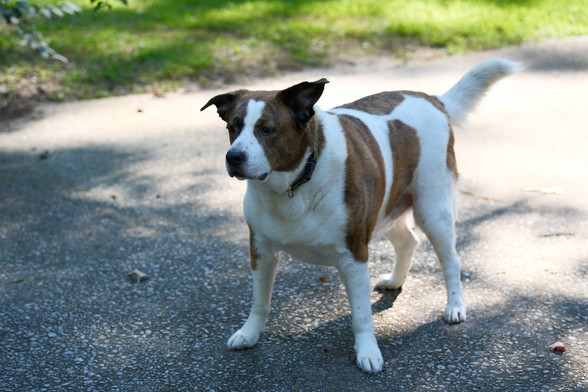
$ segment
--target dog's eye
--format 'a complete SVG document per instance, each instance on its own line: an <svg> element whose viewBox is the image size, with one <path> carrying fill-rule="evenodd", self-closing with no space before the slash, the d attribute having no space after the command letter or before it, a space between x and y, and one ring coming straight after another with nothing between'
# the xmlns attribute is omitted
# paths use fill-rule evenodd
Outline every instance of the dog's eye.
<svg viewBox="0 0 588 392"><path fill-rule="evenodd" d="M260 129L260 134L264 136L267 136L272 134L273 132L274 134L274 129L270 127L266 126L262 126Z"/></svg>
<svg viewBox="0 0 588 392"><path fill-rule="evenodd" d="M229 133L232 134L236 134L237 132L237 128L234 126L232 125L227 127Z"/></svg>

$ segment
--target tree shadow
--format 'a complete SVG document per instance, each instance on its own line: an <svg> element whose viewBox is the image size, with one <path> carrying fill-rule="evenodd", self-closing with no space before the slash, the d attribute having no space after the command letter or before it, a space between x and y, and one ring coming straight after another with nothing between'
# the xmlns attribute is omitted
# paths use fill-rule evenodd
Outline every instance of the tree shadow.
<svg viewBox="0 0 588 392"><path fill-rule="evenodd" d="M316 391L353 390L395 391L448 390L486 391L501 390L523 391L548 389L578 391L583 390L584 352L585 337L582 331L585 327L587 306L584 301L564 296L547 303L541 298L523 295L514 295L504 303L472 309L469 321L458 325L449 325L440 320L428 321L405 332L397 332L395 325L378 326L376 335L385 361L384 371L376 376L363 374L355 367L350 315L340 316L301 333L284 332L284 322L272 323L255 348L243 351L222 353L221 357L228 362L230 366L218 365L216 369L230 368L243 369L238 377L219 373L218 382L226 388L237 388L247 386L253 389L266 388L273 390L304 390L310 386ZM548 346L558 340L564 340L569 347L563 355L550 352ZM306 318L319 317L325 311L320 307L307 311Z"/></svg>
<svg viewBox="0 0 588 392"><path fill-rule="evenodd" d="M427 282L416 285L421 292L404 294L401 290L372 292L372 305L378 340L386 362L385 372L377 376L367 376L354 369L353 339L349 311L342 282L336 278L328 278L334 283L330 287L314 288L299 285L309 272L306 267L294 267L284 285L297 285L283 294L278 284L273 305L274 313L258 347L253 350L228 354L230 359L255 363L278 357L283 363L275 365L270 382L273 388L301 389L321 382L316 390L330 391L345 388L352 390L400 391L438 390L465 390L474 391L507 390L520 391L549 389L581 391L585 386L582 375L586 368L584 347L586 336L584 332L588 304L583 297L561 294L557 283L553 282L553 293L548 283L543 290L515 289L509 292L503 302L488 301L488 305L476 305L470 308L468 322L451 326L441 320L441 309L432 309L421 314L415 312L422 309L422 303L416 303L408 319L397 326L394 306L398 299L408 295L411 300L429 303ZM460 223L459 251L471 251L488 239L475 230L480 227L507 219L513 221L529 220L530 215L549 217L542 225L549 226L581 213L567 206L530 208L525 199L506 204L477 202L476 213L468 212L470 217ZM425 257L417 255L417 277L434 274L442 278L436 262L432 271L429 264L435 256L430 246L425 242L417 253L426 253ZM494 290L497 282L486 282L474 265L465 270L465 291L469 286ZM256 389L263 386L256 378L267 374L265 370L253 370L245 376L247 382L240 384L230 377L222 378L227 385L253 385ZM548 346L558 340L569 343L567 352L562 355L550 352ZM439 297L445 297L441 282L435 288ZM297 367L301 373L294 377L292 367ZM327 364L332 371L319 373ZM380 273L381 265L376 265L372 272ZM583 263L576 275L582 274ZM538 231L535 222L531 231ZM248 313L245 307L242 318Z"/></svg>
<svg viewBox="0 0 588 392"><path fill-rule="evenodd" d="M178 191L170 192L160 178L140 173L134 169L154 159L154 152L138 148L131 150L103 147L55 149L45 154L40 151L0 152L0 290L3 294L0 303L0 365L3 369L0 385L13 390L41 390L44 383L53 387L70 384L77 390L89 379L100 386L108 374L117 379L107 390L114 390L114 384L135 383L135 371L150 361L148 350L157 350L157 366L163 366L164 354L174 355L186 351L185 340L174 337L187 333L193 340L195 329L203 334L211 316L219 322L225 291L248 279L245 230L234 230L244 224L242 218L226 210L211 209L204 201L216 185L208 179L223 174L222 169L195 167L191 174L192 182ZM136 267L150 276L146 282L134 283L126 274ZM235 240L225 238L233 232Z"/></svg>
<svg viewBox="0 0 588 392"><path fill-rule="evenodd" d="M541 389L537 385L563 390L581 390L578 376L585 366L581 347L586 320L586 302L571 296L545 296L515 292L503 303L470 309L470 318L465 324L449 326L440 321L441 309L419 314L428 282L418 284L419 294L399 291L372 292L372 307L377 324L377 337L386 362L385 372L372 377L355 369L349 310L343 285L334 270L297 263L286 257L277 279L269 325L256 349L236 352L226 350L225 342L247 316L251 301L246 224L234 208L211 207L219 183L209 179L226 176L221 166L195 167L189 185L168 193L160 178L139 173L133 169L155 158L155 151L89 147L56 150L41 158L42 151L0 153L0 289L3 294L0 304L0 384L14 390L41 390L45 384L73 390L91 384L102 390L348 390L403 391L431 389L492 390L497 384L513 391ZM509 205L486 205L460 224L460 251L467 251L486 239L474 229L506 217L517 219L529 212L522 201ZM441 274L426 243L419 249L413 274L419 277ZM392 321L399 301L410 298L415 308L402 325ZM555 357L546 347L561 338L570 344L569 352ZM125 275L135 267L151 276L146 282L134 283ZM540 212L566 216L574 211L564 209ZM475 266L466 272L481 281ZM384 267L376 264L373 273Z"/></svg>

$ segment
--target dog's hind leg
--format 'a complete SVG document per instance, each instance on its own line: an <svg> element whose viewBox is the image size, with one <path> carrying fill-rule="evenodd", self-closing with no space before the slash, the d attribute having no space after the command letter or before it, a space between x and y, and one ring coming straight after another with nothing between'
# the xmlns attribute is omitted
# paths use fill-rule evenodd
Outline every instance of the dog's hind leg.
<svg viewBox="0 0 588 392"><path fill-rule="evenodd" d="M384 274L376 283L376 288L381 289L393 290L401 287L405 281L412 262L413 255L419 244L419 238L410 226L412 222L412 209L410 209L395 220L391 228L387 231L385 235L392 243L394 247L396 255L396 260L394 264L392 274Z"/></svg>
<svg viewBox="0 0 588 392"><path fill-rule="evenodd" d="M253 304L249 315L242 328L233 334L227 343L228 349L242 349L254 346L257 342L261 333L265 327L266 322L269 315L272 290L279 263L279 253L272 254L266 250L266 254L258 255L255 265L252 269L253 283Z"/></svg>
<svg viewBox="0 0 588 392"><path fill-rule="evenodd" d="M447 305L444 312L445 320L450 323L459 323L466 320L466 307L460 281L460 261L456 249L455 218L455 204L452 183L434 189L427 189L426 192L422 192L415 198L414 215L417 223L427 236L431 243L440 261L447 291Z"/></svg>

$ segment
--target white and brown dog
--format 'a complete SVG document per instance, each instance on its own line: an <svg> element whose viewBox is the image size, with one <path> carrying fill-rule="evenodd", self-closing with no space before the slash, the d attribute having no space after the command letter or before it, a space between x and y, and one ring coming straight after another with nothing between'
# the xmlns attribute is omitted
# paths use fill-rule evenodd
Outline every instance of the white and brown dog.
<svg viewBox="0 0 588 392"><path fill-rule="evenodd" d="M383 360L373 331L368 266L368 244L375 233L383 233L393 244L397 257L392 274L383 276L375 285L382 289L398 289L404 284L419 239L409 224L411 216L428 237L441 263L447 291L447 304L444 314L447 323L458 323L466 320L466 307L460 283L460 262L456 251L454 186L457 176L452 125L461 122L492 83L517 70L519 64L501 59L492 59L477 65L443 96L432 96L413 91L382 92L324 112L315 105L323 92L327 79L297 84L282 91L256 91L240 90L213 97L201 110L215 104L220 116L227 124L231 146L226 156L226 165L229 175L248 182L244 203L244 214L250 230L250 261L253 278L253 305L247 321L228 341L229 349L241 349L256 345L268 317L272 287L279 262L279 252L283 251L309 263L336 267L341 275L350 302L357 364L363 371L375 373L382 370Z"/></svg>

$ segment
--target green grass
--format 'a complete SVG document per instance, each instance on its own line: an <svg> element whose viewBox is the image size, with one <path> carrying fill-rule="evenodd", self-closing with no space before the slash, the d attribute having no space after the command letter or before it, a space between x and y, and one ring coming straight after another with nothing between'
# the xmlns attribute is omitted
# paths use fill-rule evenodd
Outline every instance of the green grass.
<svg viewBox="0 0 588 392"><path fill-rule="evenodd" d="M320 0L316 1L304 0L129 0L129 7L115 4L111 11L93 12L88 0L70 0L83 8L83 13L54 20L39 20L37 27L48 39L52 47L71 61L67 64L38 58L25 47L20 46L14 34L4 26L0 25L0 89L4 94L17 93L23 79L33 80L44 87L51 99L87 98L141 91L156 84L160 89L170 89L188 82L206 86L219 81L232 81L243 76L260 76L304 67L327 65L342 57L358 58L366 54L399 54L416 47L438 47L452 54L572 35L588 34L588 0Z"/></svg>

